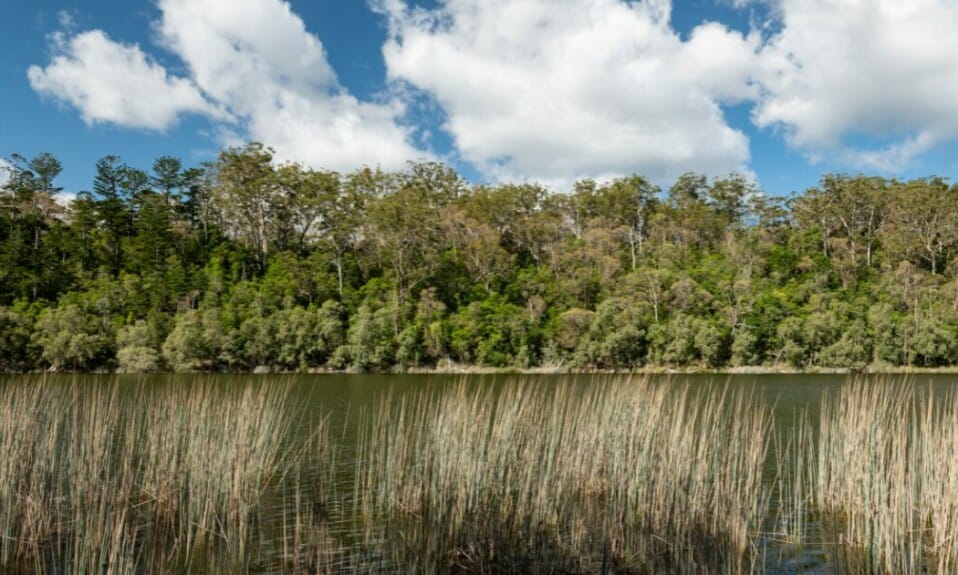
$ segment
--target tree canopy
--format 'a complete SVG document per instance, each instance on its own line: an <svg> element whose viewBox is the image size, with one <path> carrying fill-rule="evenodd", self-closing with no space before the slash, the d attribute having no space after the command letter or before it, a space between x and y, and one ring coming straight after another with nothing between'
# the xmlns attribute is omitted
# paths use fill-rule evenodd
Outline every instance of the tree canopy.
<svg viewBox="0 0 958 575"><path fill-rule="evenodd" d="M9 158L9 175L0 196L0 370L251 370L259 366L285 370L328 369L389 370L468 364L502 367L557 366L586 369L633 369L646 366L715 368L752 365L805 367L945 366L958 364L958 186L934 177L905 181L862 175L826 174L817 186L785 198L768 197L740 175L712 179L687 173L661 189L639 174L603 182L584 180L562 194L531 184L470 185L451 168L437 163L412 164L397 174L369 168L343 174L276 162L272 150L258 143L224 150L214 162L192 168L167 155L141 170L112 155L98 161L91 187L67 203L58 198L61 163L50 154Z"/></svg>

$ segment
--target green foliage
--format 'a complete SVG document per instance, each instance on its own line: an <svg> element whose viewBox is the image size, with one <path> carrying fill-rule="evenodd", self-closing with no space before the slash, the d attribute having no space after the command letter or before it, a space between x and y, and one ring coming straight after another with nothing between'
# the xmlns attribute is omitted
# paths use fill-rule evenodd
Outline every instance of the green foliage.
<svg viewBox="0 0 958 575"><path fill-rule="evenodd" d="M384 368L389 365L395 353L397 331L399 323L398 310L395 305L385 305L374 307L369 303L363 303L351 320L344 345L337 349L332 363L336 367L351 367L356 370L365 371Z"/></svg>
<svg viewBox="0 0 958 575"><path fill-rule="evenodd" d="M176 372L185 372L214 368L219 358L222 345L221 327L217 317L218 309L210 308L202 310L192 310L176 315L174 326L162 345L162 355L169 366Z"/></svg>
<svg viewBox="0 0 958 575"><path fill-rule="evenodd" d="M344 340L344 328L343 323L344 311L341 305L333 300L327 300L319 309L297 307L281 310L270 318L274 326L274 346L278 348L275 363L284 370L302 370L314 366L324 365L332 354L341 346Z"/></svg>
<svg viewBox="0 0 958 575"><path fill-rule="evenodd" d="M39 316L33 336L35 342L42 350L42 357L53 370L81 370L96 367L99 359L107 353L108 346L112 343L112 338L100 317L89 313L76 304L72 303L65 305L46 309Z"/></svg>
<svg viewBox="0 0 958 575"><path fill-rule="evenodd" d="M162 366L160 354L156 347L154 339L149 326L144 320L139 320L134 325L124 326L117 332L117 353L118 371L128 373L142 373L159 371Z"/></svg>
<svg viewBox="0 0 958 575"><path fill-rule="evenodd" d="M251 144L224 150L212 164L187 168L175 157L159 157L148 172L108 155L97 162L91 186L65 207L55 200L61 165L51 154L9 158L9 177L0 194L0 371L120 369L124 371L254 369L260 366L289 371L329 368L375 371L435 366L449 362L505 367L547 365L602 369L632 369L643 366L702 367L789 365L797 367L942 366L958 363L958 187L936 177L901 182L866 176L825 175L817 186L788 198L768 198L739 175L716 179L686 173L663 191L638 174L601 183L580 180L569 195L528 184L470 186L449 167L433 163L412 164L401 173L367 169L344 174L275 162L269 147Z"/></svg>
<svg viewBox="0 0 958 575"><path fill-rule="evenodd" d="M751 329L743 328L734 332L730 349L730 365L737 367L761 364L761 351L759 348L759 341Z"/></svg>
<svg viewBox="0 0 958 575"><path fill-rule="evenodd" d="M35 344L31 341L39 305L32 305L22 300L9 307L0 306L0 338L0 372L17 372L31 370L38 362L39 354Z"/></svg>
<svg viewBox="0 0 958 575"><path fill-rule="evenodd" d="M958 359L955 341L955 334L945 329L939 322L930 319L926 319L919 322L911 331L908 346L908 360L911 365L923 367L936 367L954 365Z"/></svg>

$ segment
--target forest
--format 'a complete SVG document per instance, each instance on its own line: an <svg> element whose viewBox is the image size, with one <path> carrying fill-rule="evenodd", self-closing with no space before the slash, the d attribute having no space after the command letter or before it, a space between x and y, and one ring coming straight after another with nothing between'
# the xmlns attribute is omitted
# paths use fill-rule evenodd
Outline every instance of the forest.
<svg viewBox="0 0 958 575"><path fill-rule="evenodd" d="M57 193L62 164L51 154L12 157L0 194L0 371L395 371L468 367L630 370L645 368L719 369L744 366L864 369L958 365L958 187L937 176L907 181L861 175L826 174L815 187L784 197L768 196L739 174L717 179L685 173L666 188L638 175L602 182L584 180L559 193L529 182L473 186L445 164L414 163L398 174L367 168L344 174L275 161L273 150L255 143L222 151L215 161L189 168L174 157L160 157L148 169L127 165L116 155L99 159L90 189L65 202Z"/></svg>

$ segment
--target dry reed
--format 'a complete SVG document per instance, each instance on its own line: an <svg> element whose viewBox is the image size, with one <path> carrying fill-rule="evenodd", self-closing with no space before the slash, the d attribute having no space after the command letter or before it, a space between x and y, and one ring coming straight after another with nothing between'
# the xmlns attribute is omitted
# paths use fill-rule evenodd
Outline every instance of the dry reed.
<svg viewBox="0 0 958 575"><path fill-rule="evenodd" d="M125 390L118 383L90 384L37 381L3 384L0 395L0 572L27 573L121 574L170 571L218 573L249 572L268 534L261 527L263 498L307 450L316 450L316 445L290 446L288 434L296 412L287 401L287 386L276 382L227 388L210 381L148 389L144 384ZM300 522L292 531L302 538L304 510L292 511L290 520ZM300 552L294 549L285 566L296 573Z"/></svg>
<svg viewBox="0 0 958 575"><path fill-rule="evenodd" d="M747 573L761 570L755 540L767 512L768 498L761 479L770 428L770 416L747 391L692 392L688 386L656 385L646 380L621 379L595 384L581 394L570 384L548 386L520 380L500 391L476 390L462 384L436 398L424 395L396 403L384 402L364 446L365 464L358 475L362 514L372 523L390 525L383 531L370 531L376 541L399 534L402 540L383 561L405 565L411 572L548 573Z"/></svg>
<svg viewBox="0 0 958 575"><path fill-rule="evenodd" d="M912 385L889 381L872 382L857 381L844 385L836 399L828 399L823 406L816 499L826 525L837 539L839 561L844 572L878 574L954 573L958 567L958 432L958 395L937 396L929 390L916 390Z"/></svg>
<svg viewBox="0 0 958 575"><path fill-rule="evenodd" d="M765 571L771 557L803 554L811 525L825 537L830 566L848 574L958 573L958 394L943 395L898 382L853 380L823 400L820 424L804 414L788 429L773 433L770 409L748 390L619 379L592 380L589 386L518 379L499 388L461 384L384 400L360 427L352 494L332 487L340 478L325 422L303 422L282 382L225 387L211 380L188 385L148 386L34 380L0 385L0 573L128 574L154 572L249 573L752 573Z"/></svg>

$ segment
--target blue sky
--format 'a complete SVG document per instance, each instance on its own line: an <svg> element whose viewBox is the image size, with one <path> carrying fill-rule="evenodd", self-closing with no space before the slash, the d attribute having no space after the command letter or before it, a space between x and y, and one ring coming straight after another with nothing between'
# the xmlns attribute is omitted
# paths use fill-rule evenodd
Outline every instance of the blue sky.
<svg viewBox="0 0 958 575"><path fill-rule="evenodd" d="M753 174L768 193L785 194L814 185L822 173L840 171L902 177L953 176L958 166L958 6L948 0L675 0L448 0L444 2L260 0L97 0L79 5L56 0L9 0L0 24L0 156L51 152L65 164L60 183L69 193L89 188L96 159L114 153L131 165L147 168L158 155L175 155L191 166L213 158L223 146L257 139L275 148L279 159L345 171L367 164L394 170L415 159L445 160L475 182L538 181L562 191L580 177L608 178L638 172L664 184L685 170L721 175L737 170Z"/></svg>

